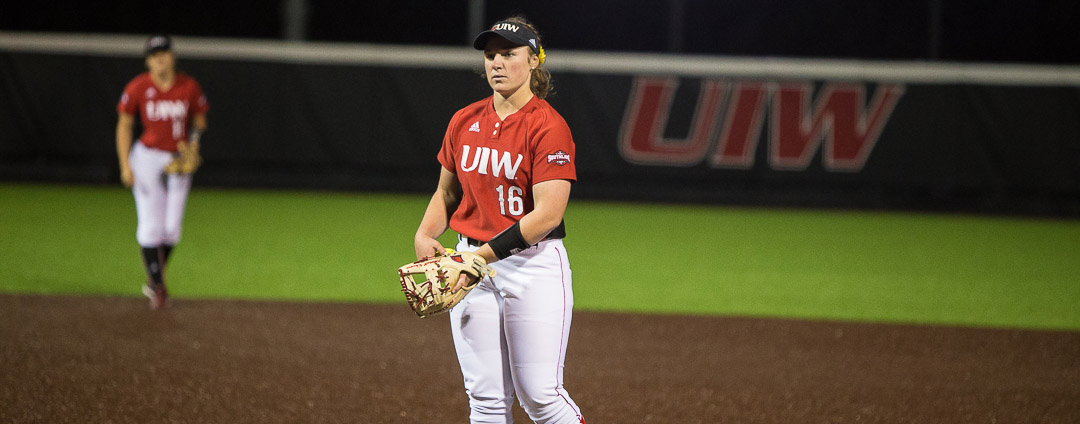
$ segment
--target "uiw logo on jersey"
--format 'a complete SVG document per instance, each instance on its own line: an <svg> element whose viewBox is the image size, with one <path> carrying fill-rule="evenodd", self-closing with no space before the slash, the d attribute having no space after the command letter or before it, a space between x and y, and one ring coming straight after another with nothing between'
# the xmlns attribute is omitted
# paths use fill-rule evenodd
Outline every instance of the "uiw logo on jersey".
<svg viewBox="0 0 1080 424"><path fill-rule="evenodd" d="M188 105L187 101L177 100L149 100L145 106L145 112L147 119L151 121L172 120L181 120L185 119L187 115Z"/></svg>
<svg viewBox="0 0 1080 424"><path fill-rule="evenodd" d="M634 83L623 122L619 141L620 153L630 162L649 165L674 166L692 166L705 162L713 168L753 168L759 138L767 140L770 169L805 171L818 150L822 150L823 167L829 171L857 172L863 168L893 110L906 90L903 84L878 83L868 102L868 88L862 84L828 82L815 91L811 82L774 82L715 80L707 79L702 82L686 139L666 138L664 134L679 82L677 78L638 77Z"/></svg>
<svg viewBox="0 0 1080 424"><path fill-rule="evenodd" d="M480 147L472 151L471 162L470 157L471 146L467 145L462 145L462 156L460 162L460 167L462 171L467 172L475 171L483 175L488 175L489 163L492 175L499 178L500 172L508 179L514 180L523 156L517 153L516 160L512 160L510 152L499 152L498 150L486 147Z"/></svg>

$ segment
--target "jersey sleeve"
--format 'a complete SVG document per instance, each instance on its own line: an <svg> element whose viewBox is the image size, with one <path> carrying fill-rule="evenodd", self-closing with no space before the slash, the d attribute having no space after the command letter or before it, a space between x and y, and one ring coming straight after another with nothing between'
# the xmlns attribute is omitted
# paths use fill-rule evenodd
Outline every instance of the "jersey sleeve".
<svg viewBox="0 0 1080 424"><path fill-rule="evenodd" d="M457 175L457 167L454 159L456 155L455 147L453 141L453 135L458 122L460 120L461 110L457 113L455 113L447 127L438 156L438 160L442 166L451 172Z"/></svg>
<svg viewBox="0 0 1080 424"><path fill-rule="evenodd" d="M575 162L576 156L575 145L570 130L565 121L556 115L549 117L547 124L538 132L532 165L533 173L533 184L550 180L563 179L576 182L576 169Z"/></svg>
<svg viewBox="0 0 1080 424"><path fill-rule="evenodd" d="M206 114L209 110L209 104L203 91L201 86L196 81L192 80L192 88L191 97L189 101L192 106L191 109L191 115L197 115Z"/></svg>
<svg viewBox="0 0 1080 424"><path fill-rule="evenodd" d="M119 100L117 107L118 113L123 113L131 115L135 115L138 111L139 108L137 94L137 89L135 81L131 81L125 88Z"/></svg>

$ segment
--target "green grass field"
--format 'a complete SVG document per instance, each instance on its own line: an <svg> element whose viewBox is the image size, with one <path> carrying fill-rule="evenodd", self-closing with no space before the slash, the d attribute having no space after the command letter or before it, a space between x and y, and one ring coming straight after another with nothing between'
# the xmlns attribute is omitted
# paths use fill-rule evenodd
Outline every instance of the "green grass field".
<svg viewBox="0 0 1080 424"><path fill-rule="evenodd" d="M567 213L568 247L574 272L576 307L583 310L760 316L867 321L1061 329L1080 329L1080 221L876 212L791 210L572 201ZM196 187L190 196L183 240L176 251L168 273L171 292L178 298L236 298L402 303L395 268L412 259L412 237L427 202L427 195L222 190ZM0 184L0 292L137 296L144 277L134 236L135 216L131 193L119 187L15 184ZM443 238L451 245L452 233Z"/></svg>

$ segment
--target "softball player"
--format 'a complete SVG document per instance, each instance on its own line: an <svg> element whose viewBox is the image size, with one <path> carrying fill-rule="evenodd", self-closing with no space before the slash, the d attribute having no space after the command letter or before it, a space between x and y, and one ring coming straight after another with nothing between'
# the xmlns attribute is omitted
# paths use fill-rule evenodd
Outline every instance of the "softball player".
<svg viewBox="0 0 1080 424"><path fill-rule="evenodd" d="M116 142L123 185L132 188L137 214L136 239L140 247L148 280L143 289L152 309L165 308L168 296L164 276L165 266L173 247L179 242L184 211L192 179L192 174L165 174L163 169L173 158L180 144L187 143L198 144L201 135L207 128L206 114L209 108L200 86L194 79L176 70L176 58L172 51L170 37L158 35L148 39L145 46L145 63L148 71L137 76L125 87L117 108L119 117L116 132ZM132 143L134 118L136 114L140 115L143 131L136 143Z"/></svg>
<svg viewBox="0 0 1080 424"><path fill-rule="evenodd" d="M436 239L450 227L459 234L458 251L473 251L485 258L497 272L495 277L484 279L449 313L456 352L470 403L472 423L512 423L512 402L516 394L523 408L535 423L585 423L580 410L563 387L563 369L573 307L571 271L562 238L566 235L562 219L576 173L574 162L575 146L566 122L543 98L551 91L550 74L543 66L545 54L535 28L522 17L514 17L499 22L476 37L473 48L484 51L485 75L494 95L459 110L449 123L438 159L442 166L440 179L413 241L418 259L445 250ZM465 274L456 287L472 282Z"/></svg>

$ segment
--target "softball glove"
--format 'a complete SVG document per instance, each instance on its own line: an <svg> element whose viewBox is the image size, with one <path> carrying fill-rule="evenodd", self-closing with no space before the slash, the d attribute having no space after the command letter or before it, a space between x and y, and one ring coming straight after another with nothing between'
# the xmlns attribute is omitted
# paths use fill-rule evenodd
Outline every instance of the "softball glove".
<svg viewBox="0 0 1080 424"><path fill-rule="evenodd" d="M168 174L191 174L195 172L201 164L202 159L199 153L199 143L196 141L188 143L181 142L177 146L178 152L172 161L165 166L164 172Z"/></svg>
<svg viewBox="0 0 1080 424"><path fill-rule="evenodd" d="M495 272L480 255L470 252L456 252L451 249L446 249L446 254L427 257L400 267L399 272L401 286L409 305L420 318L424 318L446 312L461 301L478 283L485 276L494 276ZM477 278L473 283L462 288L455 292L451 292L451 288L456 284L462 272Z"/></svg>

